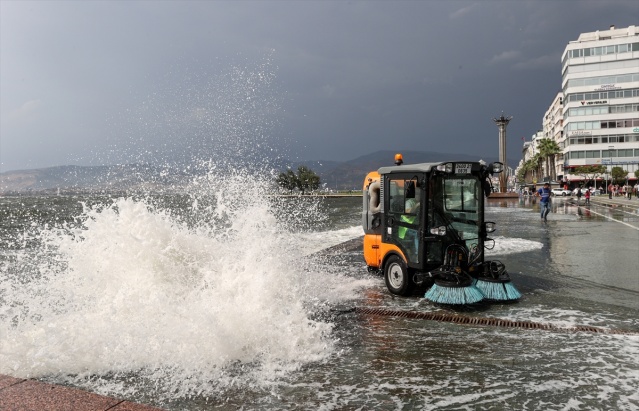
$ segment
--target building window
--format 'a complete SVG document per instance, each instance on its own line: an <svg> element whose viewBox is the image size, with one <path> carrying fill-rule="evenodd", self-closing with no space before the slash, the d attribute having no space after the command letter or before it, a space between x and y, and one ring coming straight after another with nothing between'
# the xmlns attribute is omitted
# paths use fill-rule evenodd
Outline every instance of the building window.
<svg viewBox="0 0 639 411"><path fill-rule="evenodd" d="M571 50L566 54L570 58L575 58L591 56L605 55L619 53L623 53L631 51L639 51L639 43L625 44L606 46L592 47L581 49L577 49ZM601 37L600 40L603 40L607 38Z"/></svg>
<svg viewBox="0 0 639 411"><path fill-rule="evenodd" d="M613 91L592 92L586 93L580 93L566 94L566 100L569 102L576 102L596 100L606 100L620 98L624 98L639 97L639 89L629 89Z"/></svg>
<svg viewBox="0 0 639 411"><path fill-rule="evenodd" d="M574 151L570 152L570 158L573 159L581 159L585 158L585 152L583 151Z"/></svg>
<svg viewBox="0 0 639 411"><path fill-rule="evenodd" d="M572 79L567 81L567 87L593 86L602 85L609 85L632 82L633 81L639 81L639 74L622 74L624 75L608 76L594 77L588 78Z"/></svg>
<svg viewBox="0 0 639 411"><path fill-rule="evenodd" d="M623 74L625 75L621 75L617 76L618 81L622 83L625 82L631 82L633 78L632 74Z"/></svg>
<svg viewBox="0 0 639 411"><path fill-rule="evenodd" d="M610 158L617 157L617 150L610 149L608 150L602 150L602 158Z"/></svg>
<svg viewBox="0 0 639 411"><path fill-rule="evenodd" d="M610 143L637 142L639 142L639 134L624 134L606 135L587 137L571 137L566 140L566 145L585 144L597 144L601 143L605 144ZM587 141L587 139L591 139L591 142Z"/></svg>
<svg viewBox="0 0 639 411"><path fill-rule="evenodd" d="M569 131L582 130L588 130L609 129L629 127L639 127L639 118L635 119L630 119L598 121L590 121L570 122L565 126Z"/></svg>
<svg viewBox="0 0 639 411"><path fill-rule="evenodd" d="M585 107L573 108L569 109L567 113L567 117L582 116L588 116L602 114L606 114L638 112L639 110L639 104L636 103L632 104L627 104L613 105L609 106L605 105L583 108Z"/></svg>
<svg viewBox="0 0 639 411"><path fill-rule="evenodd" d="M585 152L585 157L588 158L600 158L600 151L598 150L590 150Z"/></svg>

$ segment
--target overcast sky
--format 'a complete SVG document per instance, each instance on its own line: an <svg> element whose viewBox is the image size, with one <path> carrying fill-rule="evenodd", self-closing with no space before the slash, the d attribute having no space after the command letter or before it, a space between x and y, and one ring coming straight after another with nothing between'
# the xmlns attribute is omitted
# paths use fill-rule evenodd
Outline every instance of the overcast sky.
<svg viewBox="0 0 639 411"><path fill-rule="evenodd" d="M0 171L67 165L98 165L125 162L216 157L230 154L253 155L258 151L297 160L347 160L379 150L416 150L498 157L498 130L492 119L503 114L514 117L507 129L508 162L521 158L522 136L528 140L542 125L542 117L561 86L560 57L568 42L577 39L580 33L639 24L639 2L610 0L506 1L162 1L0 1Z"/></svg>

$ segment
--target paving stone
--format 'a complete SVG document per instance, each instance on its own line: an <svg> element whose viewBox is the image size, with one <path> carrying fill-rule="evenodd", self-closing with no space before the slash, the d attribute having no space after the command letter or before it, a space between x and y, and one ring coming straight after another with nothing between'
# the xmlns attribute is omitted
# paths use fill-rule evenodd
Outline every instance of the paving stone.
<svg viewBox="0 0 639 411"><path fill-rule="evenodd" d="M25 380L3 375L0 375L0 410L5 411L134 411L160 411L160 409L146 405L129 402L92 393L78 389L50 384L32 380Z"/></svg>
<svg viewBox="0 0 639 411"><path fill-rule="evenodd" d="M0 374L0 390L7 387L21 382L25 380L21 379L20 379Z"/></svg>

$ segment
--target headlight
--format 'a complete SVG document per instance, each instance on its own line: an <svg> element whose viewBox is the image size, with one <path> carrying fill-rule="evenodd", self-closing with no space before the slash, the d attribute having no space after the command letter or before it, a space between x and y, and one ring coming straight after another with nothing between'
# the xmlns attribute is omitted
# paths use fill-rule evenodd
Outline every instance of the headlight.
<svg viewBox="0 0 639 411"><path fill-rule="evenodd" d="M451 163L445 163L443 164L437 165L436 169L441 172L450 173L454 172L453 171L453 164Z"/></svg>
<svg viewBox="0 0 639 411"><path fill-rule="evenodd" d="M486 234L487 233L491 233L495 231L496 229L496 223L492 222L485 222L484 225Z"/></svg>
<svg viewBox="0 0 639 411"><path fill-rule="evenodd" d="M432 228L430 229L430 233L437 236L445 236L446 234L446 227L444 226L440 226L438 227Z"/></svg>

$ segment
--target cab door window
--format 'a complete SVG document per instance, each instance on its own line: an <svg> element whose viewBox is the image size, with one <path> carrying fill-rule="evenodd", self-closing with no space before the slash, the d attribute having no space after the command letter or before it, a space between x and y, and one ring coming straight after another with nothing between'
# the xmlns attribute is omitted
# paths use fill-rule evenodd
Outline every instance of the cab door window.
<svg viewBox="0 0 639 411"><path fill-rule="evenodd" d="M412 178L396 178L389 179L389 222L389 234L394 242L398 244L405 252L410 263L419 263L419 258L420 237L419 235L421 191L416 177Z"/></svg>

